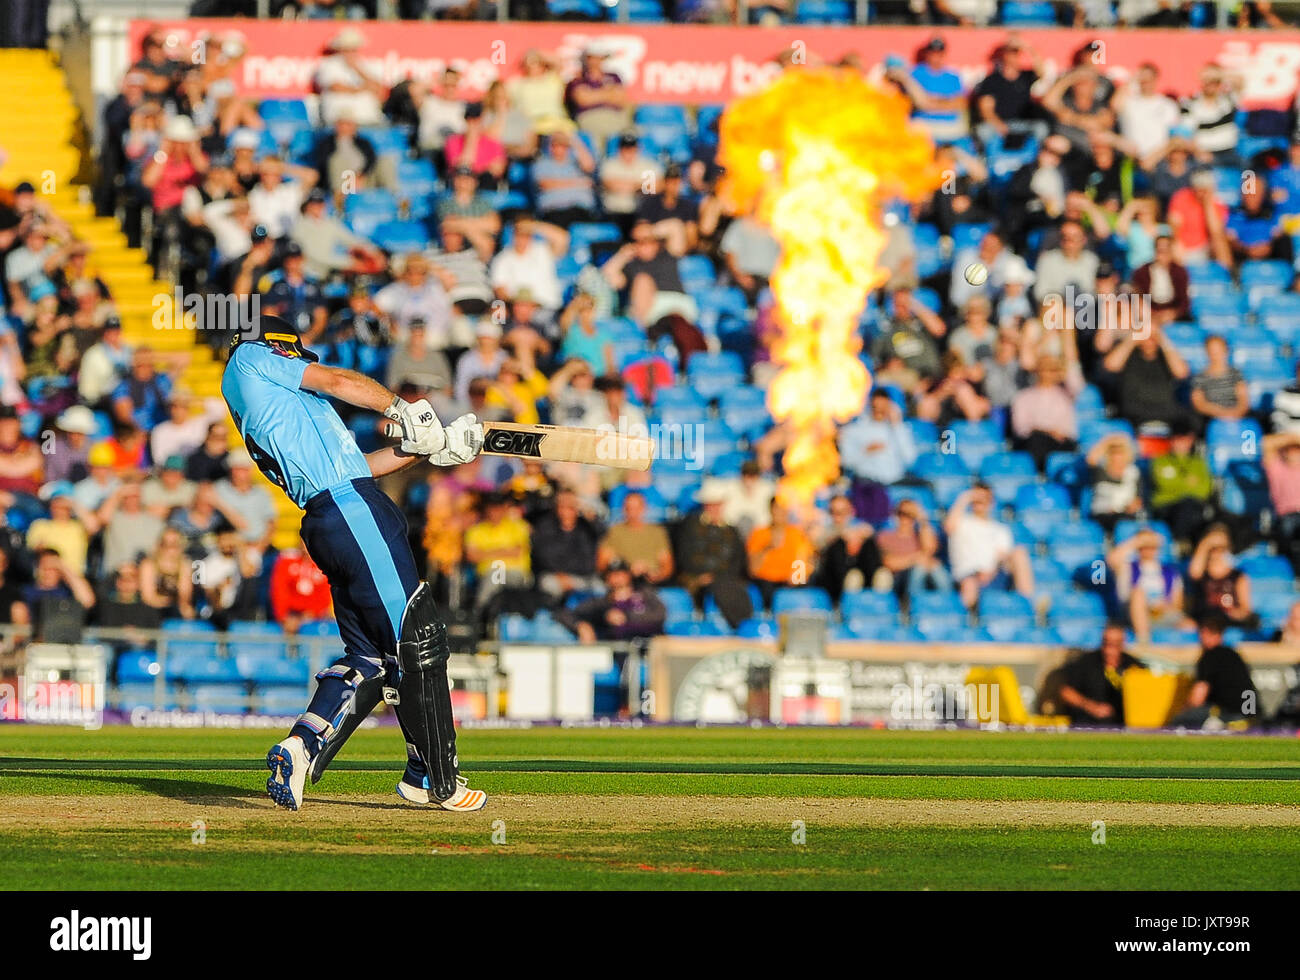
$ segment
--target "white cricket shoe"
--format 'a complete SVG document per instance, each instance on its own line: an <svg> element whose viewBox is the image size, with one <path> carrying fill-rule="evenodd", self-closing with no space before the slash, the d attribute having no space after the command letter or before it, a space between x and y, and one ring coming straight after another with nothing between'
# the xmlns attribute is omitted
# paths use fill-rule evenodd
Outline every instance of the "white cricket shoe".
<svg viewBox="0 0 1300 980"><path fill-rule="evenodd" d="M487 794L480 790L475 790L468 787L466 777L456 776L456 792L448 799L440 802L430 797L427 776L419 787L402 780L396 785L396 792L401 798L409 802L424 805L432 804L447 810L457 812L472 812L484 808L488 799Z"/></svg>
<svg viewBox="0 0 1300 980"><path fill-rule="evenodd" d="M266 785L268 795L279 806L292 811L299 810L303 802L303 793L310 762L302 739L297 736L290 736L273 747L267 754L267 765L271 772Z"/></svg>

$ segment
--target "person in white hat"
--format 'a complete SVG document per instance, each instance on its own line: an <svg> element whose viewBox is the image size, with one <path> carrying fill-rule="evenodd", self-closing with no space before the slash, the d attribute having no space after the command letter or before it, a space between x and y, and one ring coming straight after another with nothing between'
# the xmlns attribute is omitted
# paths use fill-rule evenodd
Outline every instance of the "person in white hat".
<svg viewBox="0 0 1300 980"><path fill-rule="evenodd" d="M179 114L166 121L159 147L143 170L141 176L141 184L151 191L154 216L154 229L150 261L157 268L162 243L172 237L182 220L180 207L186 188L200 184L209 167L209 162L199 143L199 133L190 118Z"/></svg>
<svg viewBox="0 0 1300 980"><path fill-rule="evenodd" d="M73 405L56 418L55 431L44 438L44 476L47 481L77 481L88 473L88 458L90 446L90 437L98 430L93 412L87 406Z"/></svg>
<svg viewBox="0 0 1300 980"><path fill-rule="evenodd" d="M255 552L263 553L269 548L277 514L273 499L264 485L254 482L252 456L244 449L235 449L228 454L226 461L230 476L216 484L216 490L226 512L239 515L243 522L236 525L241 537Z"/></svg>
<svg viewBox="0 0 1300 980"><path fill-rule="evenodd" d="M727 497L726 487L719 479L709 478L704 481L696 497L701 508L686 518L679 531L678 583L688 589L698 604L705 595L711 595L726 619L734 627L753 614L753 607L746 583L748 564L745 544L736 528L726 523L724 513Z"/></svg>
<svg viewBox="0 0 1300 980"><path fill-rule="evenodd" d="M338 33L329 44L327 53L318 66L314 81L321 94L321 111L323 123L332 126L344 110L349 110L358 125L377 125L383 122L382 101L386 94L386 87L363 63L360 54L366 43L365 36L356 27L347 27Z"/></svg>

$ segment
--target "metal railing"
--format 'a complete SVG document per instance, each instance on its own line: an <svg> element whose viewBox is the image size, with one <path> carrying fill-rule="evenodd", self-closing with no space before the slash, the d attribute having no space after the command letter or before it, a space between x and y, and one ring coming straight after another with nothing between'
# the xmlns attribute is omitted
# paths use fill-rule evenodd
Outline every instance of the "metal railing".
<svg viewBox="0 0 1300 980"><path fill-rule="evenodd" d="M152 685L152 710L164 712L174 705L181 710L226 712L227 699L210 706L195 697L205 686L243 687L238 700L244 713L296 714L305 706L315 688L315 675L343 654L343 641L335 635L279 634L235 628L226 631L86 627L77 642L63 645L80 649L99 648L109 707L122 706L123 685L114 668L121 654L150 653L154 657L149 671ZM550 718L559 718L558 658L561 650L585 646L575 638L571 644L485 641L475 643L475 653L452 653L447 675L462 688L484 694L487 720L501 719L501 673L498 653L503 646L534 649L551 656ZM269 678L259 679L254 671L240 676L237 664L231 676L205 679L169 671L170 660L179 648L183 655L196 644L211 649L217 661L232 661L240 645L283 648L283 653L247 653L251 658L302 664L307 677L302 684ZM641 677L646 655L644 643L609 641L591 645L624 657L622 690L626 691L622 707L633 715L641 714ZM33 636L28 626L0 626L0 676L23 673L26 647L39 642L44 649L57 645ZM263 711L267 692L287 695L297 689L302 698L290 711Z"/></svg>

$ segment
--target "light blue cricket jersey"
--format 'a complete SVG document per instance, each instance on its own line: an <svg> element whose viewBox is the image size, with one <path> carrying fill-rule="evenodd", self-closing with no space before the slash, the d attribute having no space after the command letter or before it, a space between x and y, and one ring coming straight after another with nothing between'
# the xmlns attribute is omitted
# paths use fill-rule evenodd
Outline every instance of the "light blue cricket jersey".
<svg viewBox="0 0 1300 980"><path fill-rule="evenodd" d="M371 475L369 466L348 429L325 397L299 387L308 361L257 342L244 342L235 347L225 369L220 389L255 464L270 480L283 489L300 508L317 493Z"/></svg>

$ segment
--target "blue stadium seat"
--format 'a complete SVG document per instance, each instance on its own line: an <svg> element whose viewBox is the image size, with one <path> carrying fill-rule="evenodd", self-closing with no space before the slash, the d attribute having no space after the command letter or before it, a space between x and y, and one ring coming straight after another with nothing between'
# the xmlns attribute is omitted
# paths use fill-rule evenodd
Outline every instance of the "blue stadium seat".
<svg viewBox="0 0 1300 980"><path fill-rule="evenodd" d="M694 603L689 593L683 588L672 586L667 586L656 590L667 611L667 617L669 621L694 619L695 611Z"/></svg>
<svg viewBox="0 0 1300 980"><path fill-rule="evenodd" d="M755 618L751 618L740 623L736 629L736 636L748 639L765 640L775 641L779 634L779 626L775 621Z"/></svg>
<svg viewBox="0 0 1300 980"><path fill-rule="evenodd" d="M1212 471L1217 476L1225 475L1231 463L1244 461L1248 462L1258 458L1261 451L1262 435L1259 424L1252 419L1233 420L1221 419L1212 419L1207 427L1206 440L1208 459Z"/></svg>
<svg viewBox="0 0 1300 980"><path fill-rule="evenodd" d="M247 711L247 693L243 685L236 684L206 683L192 690L190 698L192 708L219 714L241 714Z"/></svg>
<svg viewBox="0 0 1300 980"><path fill-rule="evenodd" d="M814 587L787 587L778 589L773 593L772 610L774 615L791 612L807 612L811 611L832 612L832 605L829 595L822 589Z"/></svg>
<svg viewBox="0 0 1300 980"><path fill-rule="evenodd" d="M305 685L311 673L310 666L305 658L291 658L287 656L272 656L246 652L234 654L238 673L243 679L262 684L282 684Z"/></svg>
<svg viewBox="0 0 1300 980"><path fill-rule="evenodd" d="M124 683L111 690L108 700L109 706L124 712L130 712L138 708L153 709L155 702L155 684L151 681L146 683L138 682ZM162 705L163 710L173 710L178 706L174 694L169 691L165 693ZM300 702L297 710L301 710Z"/></svg>
<svg viewBox="0 0 1300 980"><path fill-rule="evenodd" d="M232 658L218 656L213 653L189 652L173 653L169 652L166 661L166 675L168 680L179 680L191 684L236 683L241 680L236 664Z"/></svg>
<svg viewBox="0 0 1300 980"><path fill-rule="evenodd" d="M430 244L429 228L421 221L388 221L377 225L370 237L377 246L392 254L426 250Z"/></svg>
<svg viewBox="0 0 1300 980"><path fill-rule="evenodd" d="M1098 442L1103 437L1114 434L1124 434L1133 439L1134 431L1132 424L1123 419L1103 419L1097 420L1080 421L1079 428L1079 446L1086 451Z"/></svg>
<svg viewBox="0 0 1300 980"><path fill-rule="evenodd" d="M714 457L705 456L708 463L707 469L710 476L721 478L734 478L740 475L743 464L752 458L750 454L742 451L722 452Z"/></svg>
<svg viewBox="0 0 1300 980"><path fill-rule="evenodd" d="M410 151L410 138L406 130L395 126L381 126L379 127L364 127L359 130L359 134L370 140L378 155L393 154L405 157Z"/></svg>
<svg viewBox="0 0 1300 980"><path fill-rule="evenodd" d="M1081 617L1067 620L1053 621L1053 627L1063 643L1072 647L1094 648L1099 646L1101 635L1106 623L1105 616L1094 618Z"/></svg>
<svg viewBox="0 0 1300 980"><path fill-rule="evenodd" d="M499 618L498 630L501 641L505 642L522 643L532 642L533 632L531 619L519 614L507 614Z"/></svg>
<svg viewBox="0 0 1300 980"><path fill-rule="evenodd" d="M1057 27L1056 13L1052 4L1043 0L1008 0L1000 6L1000 20L1003 25L1022 27Z"/></svg>
<svg viewBox="0 0 1300 980"><path fill-rule="evenodd" d="M1241 289L1246 295L1248 306L1256 311L1271 303L1272 298L1287 291L1294 274L1289 263L1279 260L1256 260L1243 263L1239 271ZM1265 304L1267 298L1269 303Z"/></svg>
<svg viewBox="0 0 1300 980"><path fill-rule="evenodd" d="M1151 630L1151 643L1158 645L1183 645L1194 644L1197 640L1197 632L1195 628L1164 627L1156 627Z"/></svg>
<svg viewBox="0 0 1300 980"><path fill-rule="evenodd" d="M688 254L678 259L678 273L687 292L692 294L711 288L716 284L717 274L711 259L704 255L696 254Z"/></svg>
<svg viewBox="0 0 1300 980"><path fill-rule="evenodd" d="M165 651L168 659L175 655L215 656L217 652L216 631L212 623L202 620L168 619L161 624L161 629L167 642ZM192 634L212 634L212 639L196 638ZM172 639L172 636L179 636L191 633L184 639ZM171 676L169 663L169 677Z"/></svg>
<svg viewBox="0 0 1300 980"><path fill-rule="evenodd" d="M440 185L438 178L431 161L426 158L400 160L397 165L397 176L402 196L408 200L418 196L428 195L438 190Z"/></svg>
<svg viewBox="0 0 1300 980"><path fill-rule="evenodd" d="M904 500L911 500L916 502L927 515L933 516L937 509L936 495L930 487L900 484L889 487L889 494L891 502L895 507Z"/></svg>
<svg viewBox="0 0 1300 980"><path fill-rule="evenodd" d="M881 593L870 591L843 593L840 603L841 616L846 620L856 617L881 617L896 620L899 614L898 598L892 593Z"/></svg>
<svg viewBox="0 0 1300 980"><path fill-rule="evenodd" d="M1052 591L1068 587L1071 579L1070 571L1064 567L1055 559L1051 557L1031 556L1031 564L1036 588L1041 592Z"/></svg>
<svg viewBox="0 0 1300 980"><path fill-rule="evenodd" d="M1252 584L1257 582L1263 583L1273 580L1288 586L1295 586L1295 574L1290 564L1284 557L1272 555L1247 557L1241 561L1239 566L1252 580Z"/></svg>
<svg viewBox="0 0 1300 980"><path fill-rule="evenodd" d="M1058 511L1069 510L1072 506L1070 495L1064 487L1055 483L1026 485L1018 492L1014 501L1015 508L1018 512L1025 508L1043 511Z"/></svg>
<svg viewBox="0 0 1300 980"><path fill-rule="evenodd" d="M795 22L802 24L820 24L829 25L854 23L854 5L848 0L799 0L795 12Z"/></svg>
<svg viewBox="0 0 1300 980"><path fill-rule="evenodd" d="M1052 593L1052 602L1049 612L1049 620L1055 625L1063 620L1079 618L1094 620L1106 617L1105 603L1098 593L1073 590Z"/></svg>
<svg viewBox="0 0 1300 980"><path fill-rule="evenodd" d="M673 621L667 624L665 628L665 634L671 636L694 637L713 637L730 635L730 631L716 622L710 621L695 622Z"/></svg>
<svg viewBox="0 0 1300 980"><path fill-rule="evenodd" d="M1291 607L1298 601L1294 590L1286 591L1252 591L1253 604L1261 620L1261 624L1265 630L1281 628L1289 616Z"/></svg>
<svg viewBox="0 0 1300 980"><path fill-rule="evenodd" d="M155 653L147 650L129 650L119 655L116 664L116 679L118 684L139 683L150 683L161 672Z"/></svg>

